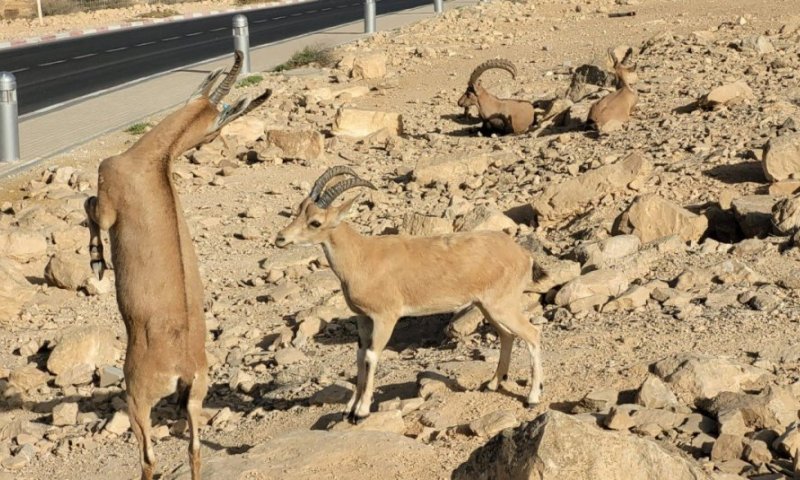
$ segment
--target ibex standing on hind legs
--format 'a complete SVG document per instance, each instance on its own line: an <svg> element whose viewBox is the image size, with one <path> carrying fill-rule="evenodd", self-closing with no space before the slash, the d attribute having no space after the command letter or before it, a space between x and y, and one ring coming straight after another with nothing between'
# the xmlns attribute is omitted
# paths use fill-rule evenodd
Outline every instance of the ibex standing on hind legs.
<svg viewBox="0 0 800 480"><path fill-rule="evenodd" d="M486 387L494 391L508 374L514 337L519 337L527 344L532 362L532 380L527 402L534 405L540 401L542 376L540 353L540 329L523 316L523 291L530 281L532 262L530 256L505 233L484 231L432 237L413 237L398 235L371 237L361 235L343 221L356 197L337 206L332 205L337 196L354 187L376 188L346 166L329 168L315 183L308 197L302 201L292 222L277 235L275 245L282 248L292 244L321 244L331 267L341 282L343 294L350 309L359 315L358 324L357 387L345 413L350 421L357 422L369 416L374 388L374 379L379 359L399 318L403 316L419 316L458 311L476 304L499 333L501 345L500 360L495 374ZM326 189L326 184L341 174L350 177Z"/></svg>
<svg viewBox="0 0 800 480"><path fill-rule="evenodd" d="M237 50L234 64L217 89L209 95L223 69L210 73L184 107L166 117L124 153L105 159L99 166L98 195L87 200L85 205L90 233L91 268L101 279L106 266L99 230L109 230L116 278L117 302L127 330L127 346L124 370L131 427L139 445L143 480L152 480L155 468L155 460L150 437L151 408L160 399L179 390L187 411L191 436L189 449L192 479L200 479L200 443L198 432L203 400L207 392L207 373L203 289L193 245L171 177L171 163L178 156L189 149L215 139L223 126L264 102L272 92L268 91L252 101L245 97L220 113L216 106L229 91L241 67L242 53Z"/></svg>
<svg viewBox="0 0 800 480"><path fill-rule="evenodd" d="M535 112L533 104L524 100L508 99L501 99L492 94L482 86L479 79L484 72L491 69L501 69L510 73L515 80L517 69L511 61L503 59L493 59L485 62L476 67L470 76L467 88L458 101L458 106L463 107L466 115L470 106L477 106L482 123L482 129L485 134L497 133L502 134L517 134L527 132L535 122Z"/></svg>

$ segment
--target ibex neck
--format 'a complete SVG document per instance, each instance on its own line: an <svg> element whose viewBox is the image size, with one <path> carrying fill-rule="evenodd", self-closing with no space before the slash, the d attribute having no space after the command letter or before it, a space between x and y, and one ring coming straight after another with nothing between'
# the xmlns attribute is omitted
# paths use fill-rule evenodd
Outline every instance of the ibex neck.
<svg viewBox="0 0 800 480"><path fill-rule="evenodd" d="M347 283L349 276L363 266L362 261L362 246L366 238L360 234L348 224L343 222L333 229L326 240L322 244L325 255L333 271L342 282Z"/></svg>
<svg viewBox="0 0 800 480"><path fill-rule="evenodd" d="M151 159L159 162L170 161L194 146L186 134L193 128L197 128L195 124L201 111L198 105L187 105L164 118L161 122L146 133L131 147L130 152L142 152L141 158Z"/></svg>

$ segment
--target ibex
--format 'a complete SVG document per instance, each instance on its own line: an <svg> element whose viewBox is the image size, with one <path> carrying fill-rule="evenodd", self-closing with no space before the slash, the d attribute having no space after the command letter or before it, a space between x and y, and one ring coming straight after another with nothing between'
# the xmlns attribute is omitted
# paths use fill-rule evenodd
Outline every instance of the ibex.
<svg viewBox="0 0 800 480"><path fill-rule="evenodd" d="M223 69L218 69L208 75L183 107L167 116L125 152L106 159L99 166L97 196L88 198L85 205L90 233L91 270L101 279L106 268L100 230L109 230L116 281L117 303L127 331L127 346L124 370L130 424L139 446L143 480L152 480L155 468L155 461L150 435L152 406L160 399L178 391L188 415L190 434L189 453L193 480L200 479L200 441L198 433L202 403L207 391L207 371L203 289L193 244L171 176L171 163L180 154L217 137L222 127L261 104L270 96L269 90L251 102L247 97L240 98L232 107L218 111L216 107L229 91L241 67L242 53L237 50L234 64L217 89L210 93Z"/></svg>
<svg viewBox="0 0 800 480"><path fill-rule="evenodd" d="M528 101L512 99L501 99L492 94L482 86L479 80L481 75L486 71L495 68L504 70L510 73L515 80L517 69L511 61L503 59L493 59L481 64L471 73L466 90L458 101L458 106L463 107L466 116L469 106L477 106L482 123L482 130L488 134L492 133L507 134L512 133L517 134L527 132L535 121L535 115L534 106Z"/></svg>
<svg viewBox="0 0 800 480"><path fill-rule="evenodd" d="M523 316L522 292L530 281L532 264L530 256L505 233L484 231L429 237L391 235L375 237L363 236L343 221L357 196L336 206L332 204L339 195L354 187L376 188L347 167L339 166L327 170L314 184L309 195L299 204L294 220L278 234L275 243L280 249L292 244L321 244L331 267L339 279L348 306L358 317L357 387L344 412L348 420L357 423L369 416L373 395L375 374L379 359L399 318L403 316L420 316L459 311L476 304L491 324L498 330L501 346L499 365L486 387L494 391L507 376L514 337L518 336L527 343L532 362L532 386L526 401L531 405L540 402L542 371L540 356L540 329ZM349 177L326 189L331 179L342 175Z"/></svg>
<svg viewBox="0 0 800 480"><path fill-rule="evenodd" d="M587 121L587 127L598 129L601 133L617 129L630 118L632 112L638 100L638 94L632 86L639 80L636 71L636 65L630 66L626 63L634 51L630 47L621 61L617 57L613 49L609 49L608 53L613 62L613 66L616 76L616 84L617 90L607 95L591 106Z"/></svg>

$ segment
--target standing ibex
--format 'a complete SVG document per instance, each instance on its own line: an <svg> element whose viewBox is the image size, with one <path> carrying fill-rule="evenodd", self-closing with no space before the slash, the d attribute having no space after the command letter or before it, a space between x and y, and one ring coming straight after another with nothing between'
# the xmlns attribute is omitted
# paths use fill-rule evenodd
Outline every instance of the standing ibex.
<svg viewBox="0 0 800 480"><path fill-rule="evenodd" d="M503 59L494 59L485 62L476 67L470 76L467 88L458 101L458 106L463 107L466 115L470 106L477 106L482 123L482 130L487 134L494 133L505 134L512 133L517 134L527 132L534 123L535 119L534 106L528 101L512 99L501 99L492 94L482 86L479 79L484 72L490 69L503 69L510 73L515 80L517 69L511 61Z"/></svg>
<svg viewBox="0 0 800 480"><path fill-rule="evenodd" d="M90 233L91 268L101 279L106 266L100 234L101 229L109 231L116 279L117 302L125 324L128 338L124 370L131 427L139 445L143 479L151 480L156 467L150 436L152 406L161 398L179 391L188 414L190 433L189 453L193 480L200 479L200 443L198 432L202 403L207 391L207 373L203 289L193 245L172 180L171 163L180 153L216 138L223 126L261 104L270 96L270 90L252 101L244 97L220 113L216 106L229 91L241 67L242 53L237 50L234 65L216 90L209 94L223 69L211 72L183 107L165 118L124 153L105 159L99 166L98 195L87 200L85 205Z"/></svg>
<svg viewBox="0 0 800 480"><path fill-rule="evenodd" d="M609 49L608 53L613 62L613 66L616 76L616 84L617 90L607 95L591 106L587 121L587 127L597 129L601 132L607 132L617 129L630 118L632 112L638 100L638 95L633 86L638 80L636 72L636 65L630 66L626 64L633 52L629 47L621 62L617 57L613 49Z"/></svg>
<svg viewBox="0 0 800 480"><path fill-rule="evenodd" d="M294 220L277 235L275 245L282 248L292 244L321 244L331 267L341 282L343 294L350 309L359 315L358 322L357 387L345 413L350 421L357 422L369 416L374 387L374 378L379 359L399 318L403 316L420 316L457 311L476 304L498 331L501 343L500 359L496 372L486 387L494 391L507 376L515 335L527 343L532 362L532 384L527 400L530 405L540 401L542 374L540 351L540 329L523 316L522 292L530 281L532 262L528 254L505 233L484 231L432 237L414 237L399 235L374 237L362 236L343 220L357 196L334 207L332 202L344 192L355 187L376 188L347 167L339 166L327 170L315 183L308 197L300 203ZM326 184L341 174L350 177L326 189Z"/></svg>

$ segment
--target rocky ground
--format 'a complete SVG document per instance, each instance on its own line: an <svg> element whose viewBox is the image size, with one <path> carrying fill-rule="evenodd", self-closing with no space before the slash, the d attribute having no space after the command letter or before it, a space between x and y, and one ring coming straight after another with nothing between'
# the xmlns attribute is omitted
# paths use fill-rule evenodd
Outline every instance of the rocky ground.
<svg viewBox="0 0 800 480"><path fill-rule="evenodd" d="M748 0L739 2L654 0L639 2L497 2L466 9L337 49L338 66L267 74L259 84L237 89L234 94L274 89L268 104L226 129L221 139L187 154L174 167L174 176L193 235L206 285L208 341L213 386L206 401L208 424L203 430L206 478L539 478L789 478L797 474L800 350L795 340L800 316L800 109L800 21L786 17L787 1ZM0 196L0 299L3 411L0 415L0 478L133 478L139 474L137 447L128 429L121 369L125 335L113 294L113 276L101 282L90 277L82 203L96 188L96 164L134 142L137 136L121 132L94 141L17 178L3 180ZM351 220L364 234L429 234L480 229L505 230L530 252L536 262L525 311L543 329L545 378L544 403L528 410L523 405L529 371L526 350L517 343L510 377L499 393L479 390L493 373L499 353L498 339L477 313L401 320L378 370L375 413L358 428L340 422L339 414L354 382L356 332L337 282L318 247L277 249L271 243L320 172L333 164L348 164L379 188L365 193ZM516 81L495 70L483 78L493 92L538 101L542 123L535 133L499 138L481 137L455 104L474 65L498 55L513 60L520 71ZM631 121L602 137L581 128L590 106L612 83L604 51L623 44L635 47L640 102ZM185 425L172 401L164 401L154 413L157 458L166 478L187 478ZM636 17L609 18L608 13L634 10Z"/></svg>

